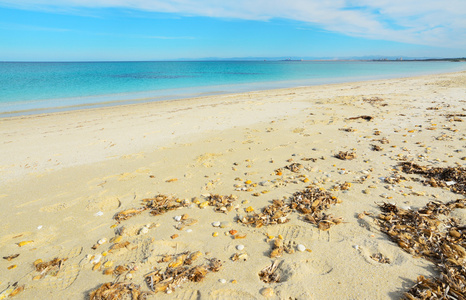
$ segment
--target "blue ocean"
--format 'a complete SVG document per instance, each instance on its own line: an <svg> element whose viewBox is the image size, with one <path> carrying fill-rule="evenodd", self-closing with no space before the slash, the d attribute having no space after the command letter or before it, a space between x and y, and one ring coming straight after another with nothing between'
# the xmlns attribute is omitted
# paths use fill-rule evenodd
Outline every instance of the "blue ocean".
<svg viewBox="0 0 466 300"><path fill-rule="evenodd" d="M10 116L123 104L186 98L199 96L311 85L412 76L466 70L465 63L441 62L377 61L240 61L183 62L0 62L0 116Z"/></svg>

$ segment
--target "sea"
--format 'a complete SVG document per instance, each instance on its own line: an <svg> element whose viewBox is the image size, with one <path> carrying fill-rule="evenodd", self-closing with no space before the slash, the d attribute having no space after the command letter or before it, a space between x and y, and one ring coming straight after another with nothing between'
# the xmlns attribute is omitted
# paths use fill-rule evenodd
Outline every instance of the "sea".
<svg viewBox="0 0 466 300"><path fill-rule="evenodd" d="M15 116L125 104L186 98L282 88L403 77L461 71L466 70L466 63L439 61L188 61L160 62L0 62L0 117Z"/></svg>

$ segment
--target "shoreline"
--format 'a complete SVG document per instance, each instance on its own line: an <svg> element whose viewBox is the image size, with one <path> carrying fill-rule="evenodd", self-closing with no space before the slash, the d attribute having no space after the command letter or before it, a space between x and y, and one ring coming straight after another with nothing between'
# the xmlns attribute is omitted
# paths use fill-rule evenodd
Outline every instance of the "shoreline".
<svg viewBox="0 0 466 300"><path fill-rule="evenodd" d="M463 197L446 189L424 185L417 175L405 175L399 168L399 162L412 161L423 166L466 166L466 71L445 74L271 90L62 112L0 119L0 142L3 154L0 158L0 209L5 212L0 237L0 252L5 256L20 254L16 259L0 261L0 294L15 282L24 287L20 295L27 299L40 293L48 299L88 299L90 293L105 283L118 279L107 270L126 265L132 270L121 274L119 282L132 282L143 291L151 290L144 277L151 272L168 268L161 258L199 251L201 256L193 265L220 260L223 265L218 272L208 272L201 282L184 281L170 293L158 292L155 297L163 299L261 299L265 293L272 291L271 299L398 299L415 284L417 276L438 277L434 264L422 258L415 258L388 238L373 221L381 213L377 203L393 203L400 207L420 208L430 201L448 202ZM332 216L330 230L321 230L296 211L289 212L287 223L256 227L237 221L260 212L276 200L286 201L308 187L315 187L338 199L324 214ZM126 220L117 221L114 217L123 211L141 208L142 200L161 194L177 198L185 206L156 215L145 210ZM67 259L55 275L40 277L33 264L38 259L48 262L56 258ZM238 197L223 214L205 202L215 194ZM276 261L280 282L264 282L258 274ZM271 258L275 241L280 237L290 250ZM466 209L456 209L450 214L466 224ZM355 159L338 159L339 151L356 154ZM389 263L373 259L374 253L388 259ZM387 180L401 176L406 180Z"/></svg>
<svg viewBox="0 0 466 300"><path fill-rule="evenodd" d="M168 89L122 93L118 94L99 95L78 97L49 99L22 101L18 104L12 101L11 105L18 108L12 110L0 112L0 119L19 116L33 115L88 109L145 103L196 98L206 96L217 96L229 94L238 94L252 92L258 92L277 89L284 89L334 84L351 83L378 80L385 80L446 74L460 72L464 72L464 68L455 72L445 71L417 72L420 74L411 74L407 75L399 74L385 75L381 74L377 75L367 75L355 77L342 77L287 80L283 81L258 82L254 82L223 85L203 86L196 86L185 88ZM61 105L49 106L53 103L57 103L63 100L72 102L67 105ZM35 102L37 107L27 108L20 107L34 105ZM49 105L46 107L40 107L40 105Z"/></svg>

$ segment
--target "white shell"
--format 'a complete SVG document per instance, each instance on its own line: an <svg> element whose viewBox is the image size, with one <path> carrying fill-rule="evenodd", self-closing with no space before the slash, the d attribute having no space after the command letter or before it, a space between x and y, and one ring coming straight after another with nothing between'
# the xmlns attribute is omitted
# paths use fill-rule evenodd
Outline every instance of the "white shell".
<svg viewBox="0 0 466 300"><path fill-rule="evenodd" d="M187 229L186 232L190 233L191 231L192 233L192 229Z"/></svg>
<svg viewBox="0 0 466 300"><path fill-rule="evenodd" d="M105 238L103 238L101 239L97 242L100 246L101 245L107 242L107 239Z"/></svg>
<svg viewBox="0 0 466 300"><path fill-rule="evenodd" d="M221 223L218 221L216 221L212 223L212 226L217 227L219 227Z"/></svg>
<svg viewBox="0 0 466 300"><path fill-rule="evenodd" d="M175 221L181 221L182 217L183 216L176 216L174 217Z"/></svg>
<svg viewBox="0 0 466 300"><path fill-rule="evenodd" d="M103 214L103 212L101 211L98 212L93 215L96 216L102 216Z"/></svg>
<svg viewBox="0 0 466 300"><path fill-rule="evenodd" d="M236 248L236 249L240 251L244 249L244 245L240 244L241 245L237 245Z"/></svg>
<svg viewBox="0 0 466 300"><path fill-rule="evenodd" d="M220 279L219 282L223 284L227 282L226 279Z"/></svg>
<svg viewBox="0 0 466 300"><path fill-rule="evenodd" d="M306 249L306 247L304 245L300 244L298 245L297 246L297 250L301 252L305 251Z"/></svg>
<svg viewBox="0 0 466 300"><path fill-rule="evenodd" d="M96 264L101 260L102 256L101 254L96 254L98 255L95 255L94 259L91 260L90 263L95 264Z"/></svg>
<svg viewBox="0 0 466 300"><path fill-rule="evenodd" d="M149 229L146 227L144 227L140 229L139 234L145 234L149 232Z"/></svg>

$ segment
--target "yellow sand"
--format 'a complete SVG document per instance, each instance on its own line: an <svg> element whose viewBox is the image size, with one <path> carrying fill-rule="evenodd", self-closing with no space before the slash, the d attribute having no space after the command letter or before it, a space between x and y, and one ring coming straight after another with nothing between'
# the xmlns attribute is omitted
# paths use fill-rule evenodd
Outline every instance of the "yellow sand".
<svg viewBox="0 0 466 300"><path fill-rule="evenodd" d="M171 294L158 293L156 297L184 299L260 299L263 288L272 287L276 299L397 299L412 286L419 275L436 276L432 263L414 258L381 233L370 216L356 218L363 211L378 214L377 202L387 201L417 209L432 200L450 201L461 197L446 190L427 187L418 182L409 181L394 185L383 182L383 178L392 175L399 161L405 159L425 165L448 166L466 165L466 117L447 117L446 114L466 114L466 72L419 77L274 90L49 114L0 119L0 209L2 217L0 225L0 256L21 255L10 261L0 260L0 293L16 282L26 289L15 297L22 299L86 299L90 291L116 278L93 269L92 257L109 249L112 243L106 242L95 250L90 248L103 238L112 239L121 226L125 227L124 240L131 241L132 249L106 255L100 262L112 261L116 265L131 263L138 268L131 280L145 291L149 290L142 277L155 267L164 269L158 262L161 255L200 250L204 254L199 263L214 257L224 261L221 272L211 273L200 283L185 282ZM312 183L329 191L335 184L351 182L350 190L331 192L342 201L327 212L345 221L323 233L293 212L290 223L260 228L248 227L235 222L237 216L246 216L245 208L251 207L257 212L273 200L287 198ZM155 217L146 212L115 226L114 214L122 210L140 207L140 200L160 194L172 195L184 199L204 201L204 196L210 194L237 195L236 209L226 214L214 212L211 207L200 209L195 205ZM311 250L286 254L279 258L280 283L265 284L257 274L274 261L269 256L272 244L267 236L281 236L295 247L300 244ZM37 274L32 263L38 259L48 261L56 257L67 258L58 275L32 280ZM199 221L181 231L176 229L174 217L185 214ZM273 171L293 163L301 163L304 167L298 174L285 169L280 177ZM333 156L340 151L355 151L357 159L342 161ZM380 264L369 257L379 252L391 260L391 264ZM247 237L237 240L225 234L232 228ZM232 254L246 252L248 261L231 261ZM212 227L214 221L228 221L232 224L224 228ZM249 191L241 191L247 180L258 184ZM454 213L465 224L466 210L459 210ZM372 116L372 121L347 119L363 115ZM137 234L147 224L154 224L145 234ZM371 145L381 146L383 151L373 151ZM389 139L389 144L380 144L382 138ZM238 244L244 245L244 251L235 249Z"/></svg>

